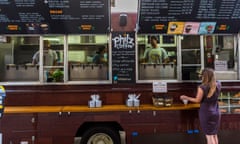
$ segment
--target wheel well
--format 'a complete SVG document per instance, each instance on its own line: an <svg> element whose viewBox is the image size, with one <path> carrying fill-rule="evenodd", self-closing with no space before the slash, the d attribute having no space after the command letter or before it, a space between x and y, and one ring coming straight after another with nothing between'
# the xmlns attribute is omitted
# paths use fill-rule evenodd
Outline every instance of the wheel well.
<svg viewBox="0 0 240 144"><path fill-rule="evenodd" d="M112 128L113 130L118 131L123 131L123 129L120 124L114 121L109 121L111 122L107 121L109 122L84 122L78 129L76 135L76 137L78 137L82 136L85 131L91 127L95 127L99 126Z"/></svg>

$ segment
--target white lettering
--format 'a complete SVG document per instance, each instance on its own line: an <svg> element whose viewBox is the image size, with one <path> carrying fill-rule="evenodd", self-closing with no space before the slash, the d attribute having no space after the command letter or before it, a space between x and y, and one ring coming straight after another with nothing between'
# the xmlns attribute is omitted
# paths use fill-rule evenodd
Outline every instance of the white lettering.
<svg viewBox="0 0 240 144"><path fill-rule="evenodd" d="M126 36L122 36L122 35L117 36L112 39L114 47L114 48L121 49L130 49L134 48L134 38L132 38L128 35L130 34L126 34Z"/></svg>

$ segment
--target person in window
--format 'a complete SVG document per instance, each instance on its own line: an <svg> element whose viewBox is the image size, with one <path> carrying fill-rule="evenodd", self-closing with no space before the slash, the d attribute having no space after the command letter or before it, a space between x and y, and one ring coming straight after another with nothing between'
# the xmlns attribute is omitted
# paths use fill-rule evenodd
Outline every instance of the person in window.
<svg viewBox="0 0 240 144"><path fill-rule="evenodd" d="M159 47L157 43L157 37L155 36L151 36L150 39L151 47L147 48L145 51L142 59L141 62L144 62L154 64L168 63L169 62L169 58L167 52L164 48Z"/></svg>
<svg viewBox="0 0 240 144"><path fill-rule="evenodd" d="M207 144L218 144L218 140L217 133L219 128L221 115L220 112L218 102L218 98L220 94L221 90L221 84L218 80L217 82L216 80L213 68L206 68L201 72L202 84L198 87L196 97L192 97L184 95L181 95L180 98L182 100L187 100L191 102L198 103L200 103L199 117L200 121L200 125L205 135L207 140Z"/></svg>
<svg viewBox="0 0 240 144"><path fill-rule="evenodd" d="M57 64L58 56L56 52L57 51L55 51L51 49L50 50L50 46L51 46L49 41L48 40L44 40L43 43L44 47L43 52L43 60L44 66L53 66ZM33 59L32 62L35 66L35 64L39 64L39 59L40 51L37 51L34 55L32 59Z"/></svg>
<svg viewBox="0 0 240 144"><path fill-rule="evenodd" d="M98 64L106 64L107 62L107 50L105 46L100 46L102 47L99 47L98 51L96 53L93 58L93 63Z"/></svg>

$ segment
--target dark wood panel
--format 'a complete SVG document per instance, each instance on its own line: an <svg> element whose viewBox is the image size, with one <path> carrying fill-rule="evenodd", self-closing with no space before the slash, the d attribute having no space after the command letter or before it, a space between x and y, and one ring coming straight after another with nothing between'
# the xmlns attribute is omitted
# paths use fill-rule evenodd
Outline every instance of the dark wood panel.
<svg viewBox="0 0 240 144"><path fill-rule="evenodd" d="M152 104L152 96L154 95L152 92L152 84L137 84L129 85L125 84L123 85L51 85L45 86L47 85L22 86L5 86L7 95L5 102L5 105L11 106L36 105L87 105L89 99L91 94L96 94L96 93L100 94L102 100L104 104L124 104L128 94L133 93L142 94L140 98L142 104ZM192 96L195 96L197 85L200 83L168 83L168 93L164 94L158 94L161 95L168 95L174 97L174 103L182 103L179 99L180 95L184 94ZM223 91L233 91L237 92L240 91L240 83L229 83L225 82L227 83L223 83Z"/></svg>
<svg viewBox="0 0 240 144"><path fill-rule="evenodd" d="M5 103L5 105L11 106L20 105L18 106L27 105L86 105L89 99L91 94L96 94L96 93L100 94L101 98L105 104L124 104L128 94L131 93L141 93L141 103L146 104L152 103L151 97L153 96L152 89L152 84L137 84L135 85L77 85L52 85L46 86L42 85L36 86L5 86L6 90L7 96ZM169 91L167 95L173 96L175 102L179 102L178 96L184 93L188 93L189 87L184 85L180 87L175 84L169 86ZM190 96L193 91L190 91Z"/></svg>
<svg viewBox="0 0 240 144"><path fill-rule="evenodd" d="M72 112L69 116L67 112L65 112L60 115L57 113L40 113L18 114L5 114L3 118L0 121L0 128L3 133L4 144L8 144L11 141L18 144L20 140L26 139L31 141L32 135L36 136L36 143L57 144L73 143L73 139L83 122L92 122L96 121L101 122L106 122L113 121L119 124L123 130L127 131L128 141L130 144L133 132L137 132L138 134L161 133L174 133L179 132L183 133L190 129L200 129L197 110L165 111L156 111L155 115L153 110L139 112L135 110L129 113L129 111L119 112L100 112L96 113L92 112L83 112L85 113ZM47 86L43 85L25 86L5 86L7 94L5 104L8 106L21 106L62 105L87 105L88 100L90 100L90 95L96 93L100 94L102 100L104 105L124 104L128 94L131 93L140 93L142 94L140 98L142 104L152 104L152 84L136 84L132 85L51 85ZM196 90L198 83L192 83L172 83L168 84L168 91L167 95L174 97L174 103L181 103L178 97L182 94L187 94L191 96L195 96ZM240 129L240 115L236 114L227 114L222 115L221 128L220 126L221 131L226 130L236 131ZM236 92L240 91L240 83L227 83L223 83L223 91L232 91ZM32 121L34 117L34 124ZM15 134L12 132L18 132Z"/></svg>
<svg viewBox="0 0 240 144"><path fill-rule="evenodd" d="M31 136L36 136L36 143L40 143L45 141L50 144L64 144L64 142L72 143L74 137L83 122L89 122L100 121L104 122L111 121L115 121L121 125L126 132L130 139L135 132L140 135L150 134L169 133L186 133L187 130L199 129L201 131L200 126L199 128L198 114L196 110L188 110L186 111L157 111L156 116L152 111L140 112L134 111L133 113L125 112L120 112L82 113L63 113L60 116L59 113L50 113L28 114L6 114L1 121L1 129L4 135L4 144L11 141L15 142L19 142L21 140L30 140ZM236 131L240 129L240 115L234 114L236 115L222 115L222 121L220 129L222 131L230 130L232 131ZM36 126L32 126L32 117L34 117ZM131 139L128 140L130 143Z"/></svg>

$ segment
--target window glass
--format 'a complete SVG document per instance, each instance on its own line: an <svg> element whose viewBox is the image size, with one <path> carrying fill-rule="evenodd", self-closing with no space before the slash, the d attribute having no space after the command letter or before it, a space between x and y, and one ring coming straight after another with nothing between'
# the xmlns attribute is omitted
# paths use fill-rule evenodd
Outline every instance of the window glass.
<svg viewBox="0 0 240 144"><path fill-rule="evenodd" d="M42 57L40 58L41 55L40 54L38 50L34 55L33 58L36 64L41 64L41 60L42 61L43 67L43 81L46 82L63 82L64 80L64 37L62 36L44 36L43 39Z"/></svg>
<svg viewBox="0 0 240 144"><path fill-rule="evenodd" d="M204 36L204 61L205 67L211 67L215 69L217 79L222 80L234 80L238 79L237 72L238 59L235 41L236 40L234 36L232 35L216 35L212 36L208 35L210 36Z"/></svg>
<svg viewBox="0 0 240 144"><path fill-rule="evenodd" d="M76 35L70 35L68 38L68 52L69 74L69 80L72 81L88 81L105 80L109 80L108 71L108 67L109 59L108 55L109 51L108 44L108 36L106 35L83 36Z"/></svg>
<svg viewBox="0 0 240 144"><path fill-rule="evenodd" d="M1 38L0 47L0 81L38 81L39 79L39 65L33 65L32 62L32 58L35 52L39 50L39 37L35 36L13 36L11 37L3 37Z"/></svg>
<svg viewBox="0 0 240 144"><path fill-rule="evenodd" d="M177 59L177 53L176 36L168 35L138 35L138 60L139 58L138 72L139 80L153 80L172 79L176 79L177 77L176 71Z"/></svg>
<svg viewBox="0 0 240 144"><path fill-rule="evenodd" d="M183 35L181 41L181 50L182 68L182 80L199 80L198 73L200 71L201 67L201 61L200 40L200 36L196 35Z"/></svg>

